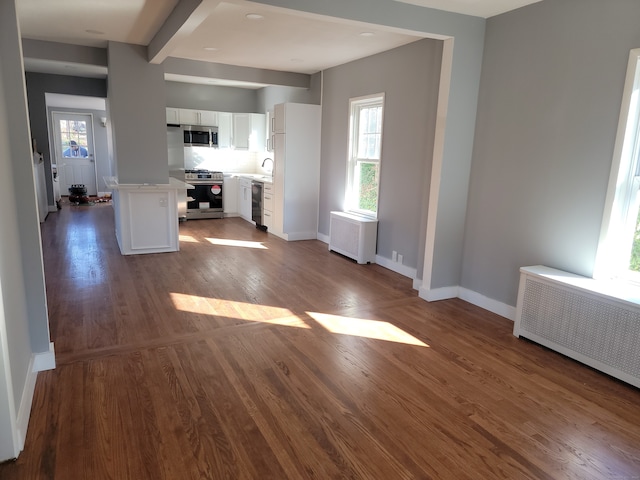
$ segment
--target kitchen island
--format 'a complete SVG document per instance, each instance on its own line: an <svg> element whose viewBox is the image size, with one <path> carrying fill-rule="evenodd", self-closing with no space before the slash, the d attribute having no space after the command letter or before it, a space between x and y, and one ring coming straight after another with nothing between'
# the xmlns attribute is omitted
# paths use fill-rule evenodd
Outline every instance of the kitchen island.
<svg viewBox="0 0 640 480"><path fill-rule="evenodd" d="M178 218L177 205L178 191L190 189L191 185L174 178L169 178L168 184L127 184L119 183L117 177L103 177L107 188L112 191L112 203L115 214L115 233L120 250L123 255L174 252L179 250Z"/></svg>

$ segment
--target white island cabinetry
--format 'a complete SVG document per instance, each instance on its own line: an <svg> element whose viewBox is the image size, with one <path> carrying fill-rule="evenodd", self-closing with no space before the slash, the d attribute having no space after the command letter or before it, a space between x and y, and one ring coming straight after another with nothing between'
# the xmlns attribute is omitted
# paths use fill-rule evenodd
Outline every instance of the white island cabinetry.
<svg viewBox="0 0 640 480"><path fill-rule="evenodd" d="M112 193L115 222L116 238L122 255L171 252L179 251L179 235L177 203L177 192L187 190L191 185L169 177L169 184L125 184L119 183L117 177L104 177L106 186Z"/></svg>
<svg viewBox="0 0 640 480"><path fill-rule="evenodd" d="M285 103L274 106L274 159L272 201L272 215L270 232L286 240L317 239L320 153L321 109L319 105Z"/></svg>

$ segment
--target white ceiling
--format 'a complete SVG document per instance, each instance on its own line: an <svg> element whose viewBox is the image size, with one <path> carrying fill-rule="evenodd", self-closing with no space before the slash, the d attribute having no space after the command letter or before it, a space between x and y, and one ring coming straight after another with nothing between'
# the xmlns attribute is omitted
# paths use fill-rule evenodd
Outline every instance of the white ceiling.
<svg viewBox="0 0 640 480"><path fill-rule="evenodd" d="M169 56L207 62L299 73L309 74L419 40L422 36L408 32L367 24L311 15L243 0L203 0L200 9L205 8L205 18L198 27L172 44ZM15 0L22 38L106 48L108 40L147 46L177 4L178 0L37 0ZM485 17L508 11L540 0L395 0L417 5ZM80 66L25 58L25 68L29 71L94 76L105 75L105 71L94 67L93 71L79 71ZM199 82L199 78L177 78L173 80ZM247 14L258 14L263 18L249 19Z"/></svg>
<svg viewBox="0 0 640 480"><path fill-rule="evenodd" d="M452 12L487 18L534 3L542 0L395 0L395 1Z"/></svg>

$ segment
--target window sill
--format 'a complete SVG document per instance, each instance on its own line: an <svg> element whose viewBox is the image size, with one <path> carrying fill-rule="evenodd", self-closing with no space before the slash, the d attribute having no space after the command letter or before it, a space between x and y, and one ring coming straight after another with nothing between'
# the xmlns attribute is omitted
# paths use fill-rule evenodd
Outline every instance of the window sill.
<svg viewBox="0 0 640 480"><path fill-rule="evenodd" d="M524 272L542 277L552 281L571 286L592 293L601 297L606 300L621 302L636 309L640 309L640 284L628 279L619 278L613 279L595 279L574 274L543 266L532 266L519 269Z"/></svg>

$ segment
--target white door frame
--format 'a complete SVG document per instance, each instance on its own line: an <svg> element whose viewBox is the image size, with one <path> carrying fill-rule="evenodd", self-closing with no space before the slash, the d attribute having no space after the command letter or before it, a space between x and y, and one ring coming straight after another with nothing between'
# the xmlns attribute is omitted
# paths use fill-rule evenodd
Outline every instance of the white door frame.
<svg viewBox="0 0 640 480"><path fill-rule="evenodd" d="M93 117L93 113L89 112L78 112L51 110L50 120L52 128L51 133L53 137L52 148L53 152L52 159L54 159L57 166L57 171L58 181L63 195L68 194L63 181L64 177L64 172L63 163L65 157L61 157L62 147L60 142L59 127L56 117L71 117L75 116L84 117L89 117L89 124L91 131L87 138L91 142L88 146L90 149L88 158L92 166L91 176L95 187L95 192L87 184L88 190L87 195L98 195L98 185L95 149L95 138Z"/></svg>

